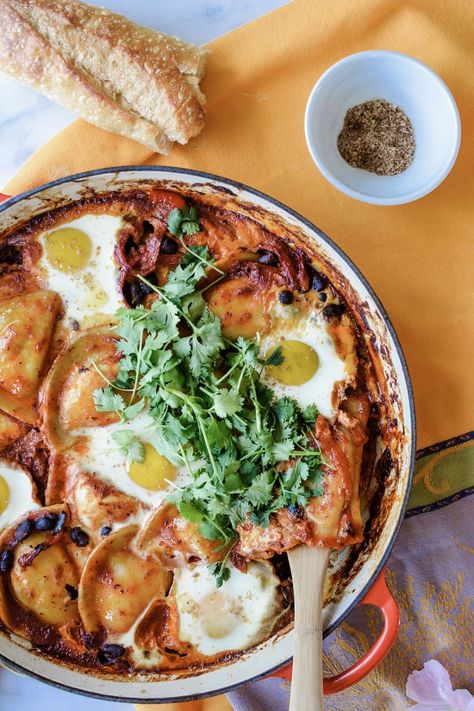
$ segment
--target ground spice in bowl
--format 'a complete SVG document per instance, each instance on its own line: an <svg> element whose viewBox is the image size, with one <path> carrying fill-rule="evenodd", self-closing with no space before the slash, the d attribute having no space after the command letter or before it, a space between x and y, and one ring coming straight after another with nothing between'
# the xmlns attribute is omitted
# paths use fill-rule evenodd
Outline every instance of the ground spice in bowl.
<svg viewBox="0 0 474 711"><path fill-rule="evenodd" d="M402 172L408 168L412 162L415 150L415 141L413 127L407 115L397 106L383 99L374 99L350 108L345 115L343 127L338 137L337 144L339 152L346 162L351 166L367 170L378 175L395 175Z"/></svg>

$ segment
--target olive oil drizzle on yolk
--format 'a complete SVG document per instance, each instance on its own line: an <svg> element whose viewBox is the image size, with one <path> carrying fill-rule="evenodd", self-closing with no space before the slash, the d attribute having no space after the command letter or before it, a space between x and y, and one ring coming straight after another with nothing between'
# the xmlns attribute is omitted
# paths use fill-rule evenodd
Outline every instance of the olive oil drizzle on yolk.
<svg viewBox="0 0 474 711"><path fill-rule="evenodd" d="M151 444L145 444L145 456L143 462L132 462L128 471L130 479L140 486L152 491L158 491L167 487L166 480L171 481L176 477L176 469L172 463L162 455L158 453Z"/></svg>
<svg viewBox="0 0 474 711"><path fill-rule="evenodd" d="M279 365L267 366L266 371L267 375L277 382L284 385L295 386L301 385L309 381L315 374L319 366L319 357L315 350L310 346L303 342L294 340L285 340L279 345L284 361ZM270 357L277 348L273 348L265 354L266 358Z"/></svg>
<svg viewBox="0 0 474 711"><path fill-rule="evenodd" d="M54 268L65 273L74 273L79 271L86 266L91 256L92 250L92 243L90 237L84 232L74 228L66 227L55 230L47 235L45 239L45 243L47 259Z"/></svg>

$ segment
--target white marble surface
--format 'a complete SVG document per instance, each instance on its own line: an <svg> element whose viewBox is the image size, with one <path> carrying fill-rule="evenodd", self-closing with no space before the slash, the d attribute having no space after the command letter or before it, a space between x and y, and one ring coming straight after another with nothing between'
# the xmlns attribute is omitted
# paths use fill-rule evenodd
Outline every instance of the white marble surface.
<svg viewBox="0 0 474 711"><path fill-rule="evenodd" d="M134 21L171 33L198 44L204 43L286 3L286 0L89 0L90 4L101 5L106 4L109 8L126 15ZM0 186L6 182L32 153L72 120L72 114L0 73ZM95 700L59 690L30 678L17 675L0 667L0 711L65 711L132 711L133 705Z"/></svg>
<svg viewBox="0 0 474 711"><path fill-rule="evenodd" d="M134 21L181 37L197 44L205 43L283 4L289 0L88 0L90 4L106 6L127 16ZM73 115L35 92L19 84L0 72L0 189L36 149L45 143L73 119Z"/></svg>

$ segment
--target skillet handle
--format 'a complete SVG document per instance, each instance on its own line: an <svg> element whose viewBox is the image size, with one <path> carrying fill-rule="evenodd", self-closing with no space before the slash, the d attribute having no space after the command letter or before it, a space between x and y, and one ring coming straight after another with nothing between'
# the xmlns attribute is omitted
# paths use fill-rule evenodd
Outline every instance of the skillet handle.
<svg viewBox="0 0 474 711"><path fill-rule="evenodd" d="M0 194L0 203L10 198L12 196L1 193Z"/></svg>
<svg viewBox="0 0 474 711"><path fill-rule="evenodd" d="M332 677L325 677L323 681L324 695L332 694L343 690L359 682L379 664L394 644L398 631L400 620L399 609L386 583L383 570L360 604L377 606L382 611L384 625L382 632L369 651L350 668ZM292 664L271 675L291 680Z"/></svg>

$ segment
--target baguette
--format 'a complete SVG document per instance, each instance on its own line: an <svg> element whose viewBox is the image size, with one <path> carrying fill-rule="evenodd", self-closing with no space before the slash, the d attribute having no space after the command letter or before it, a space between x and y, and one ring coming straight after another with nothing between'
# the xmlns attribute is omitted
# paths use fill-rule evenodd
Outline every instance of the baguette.
<svg viewBox="0 0 474 711"><path fill-rule="evenodd" d="M103 9L68 0L12 0L15 7L25 20L45 38L54 50L61 54L68 63L92 78L96 77L116 104L126 111L134 111L163 130L169 140L184 144L201 130L204 124L204 114L201 103L201 97L181 73L175 53L176 41L171 42L167 36L143 29L121 16ZM191 71L189 53L184 53L184 43L178 56L181 65Z"/></svg>
<svg viewBox="0 0 474 711"><path fill-rule="evenodd" d="M204 123L203 100L199 85L205 66L207 52L180 40L131 23L125 18L105 10L69 0L0 0L0 69L32 87L76 113L88 122L110 131L132 138L160 153L168 153L173 141L185 143L200 131Z"/></svg>

